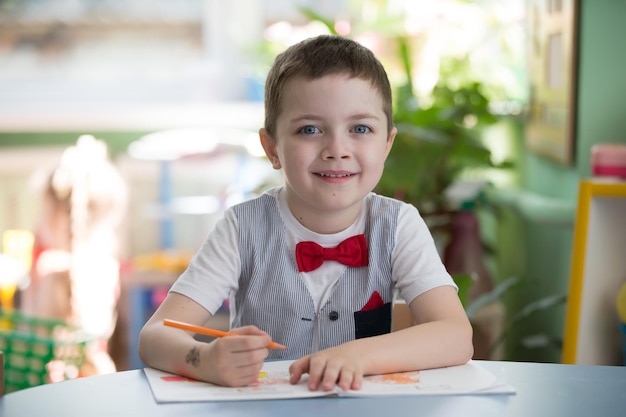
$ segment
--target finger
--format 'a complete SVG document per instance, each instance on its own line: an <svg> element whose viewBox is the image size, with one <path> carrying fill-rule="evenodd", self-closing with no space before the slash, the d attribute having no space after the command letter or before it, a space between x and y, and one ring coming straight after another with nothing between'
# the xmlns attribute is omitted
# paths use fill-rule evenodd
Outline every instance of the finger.
<svg viewBox="0 0 626 417"><path fill-rule="evenodd" d="M323 374L321 378L321 389L324 391L330 391L334 389L337 384L339 378L342 371L341 367L332 363L326 363L325 369Z"/></svg>
<svg viewBox="0 0 626 417"><path fill-rule="evenodd" d="M353 384L355 379L355 374L352 370L346 369L342 369L339 377L337 383L340 389L344 391L348 391L353 388Z"/></svg>
<svg viewBox="0 0 626 417"><path fill-rule="evenodd" d="M363 382L363 376L362 372L355 372L353 376L352 386L351 389L354 390L359 390L362 388Z"/></svg>
<svg viewBox="0 0 626 417"><path fill-rule="evenodd" d="M228 332L243 335L265 335L269 336L270 335L266 332L262 331L262 330L255 326L246 326L232 329Z"/></svg>
<svg viewBox="0 0 626 417"><path fill-rule="evenodd" d="M263 358L251 362L246 358L247 354L245 353L241 353L239 354L232 354L222 359L228 359L226 364L222 363L220 367L216 366L219 370L220 378L224 381L223 385L232 386L246 386L254 383L258 381L259 374L264 363Z"/></svg>
<svg viewBox="0 0 626 417"><path fill-rule="evenodd" d="M318 390L323 377L325 374L326 364L326 360L315 356L311 358L308 371L309 375L308 386L309 390L314 391Z"/></svg>
<svg viewBox="0 0 626 417"><path fill-rule="evenodd" d="M266 351L268 346L271 341L270 337L265 333L261 334L256 334L252 335L244 334L238 334L231 336L222 337L220 343L227 347L228 350L234 353L237 352L243 352L257 350ZM267 352L266 352L265 356L267 356Z"/></svg>
<svg viewBox="0 0 626 417"><path fill-rule="evenodd" d="M306 356L292 363L289 368L290 378L290 383L295 384L299 382L301 377L304 373L308 372L310 356Z"/></svg>
<svg viewBox="0 0 626 417"><path fill-rule="evenodd" d="M258 381L259 375L263 365L263 362L258 362L249 365L237 367L236 371L240 378L247 381L247 384L253 383Z"/></svg>
<svg viewBox="0 0 626 417"><path fill-rule="evenodd" d="M245 369L236 369L225 375L224 374L225 382L223 385L234 387L239 387L252 385L258 383L259 377L259 371L252 368Z"/></svg>
<svg viewBox="0 0 626 417"><path fill-rule="evenodd" d="M243 367L249 366L255 364L262 364L270 353L265 344L255 342L256 336L233 336L231 337L224 337L214 341L213 345L214 358L213 362L222 368Z"/></svg>

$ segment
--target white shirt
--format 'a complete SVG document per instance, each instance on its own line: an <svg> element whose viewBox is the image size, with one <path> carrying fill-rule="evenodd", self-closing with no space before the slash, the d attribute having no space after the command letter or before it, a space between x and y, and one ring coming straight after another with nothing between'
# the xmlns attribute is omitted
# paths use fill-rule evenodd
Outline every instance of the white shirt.
<svg viewBox="0 0 626 417"><path fill-rule="evenodd" d="M238 222L233 210L227 210L224 216L210 233L195 257L201 257L205 266L200 273L191 273L189 269L184 272L172 287L171 291L180 293L193 299L213 314L217 311L224 301L237 291L241 265L238 244ZM403 203L400 210L396 232L396 244L393 250L391 262L394 282L400 297L409 303L421 294L433 288L444 285L455 286L453 279L448 273L442 263L429 230L415 207L409 204ZM341 232L333 234L318 234L302 226L295 218L288 208L283 187L276 187L265 192L278 199L279 209L285 225L288 244L294 253L296 244L301 241L314 241L324 247L334 247L347 238L365 231L365 210L363 209L354 223ZM327 261L314 271L301 274L314 301L316 309L324 302L346 267L336 261ZM236 308L231 302L230 309ZM370 193L366 198L370 198L374 194Z"/></svg>

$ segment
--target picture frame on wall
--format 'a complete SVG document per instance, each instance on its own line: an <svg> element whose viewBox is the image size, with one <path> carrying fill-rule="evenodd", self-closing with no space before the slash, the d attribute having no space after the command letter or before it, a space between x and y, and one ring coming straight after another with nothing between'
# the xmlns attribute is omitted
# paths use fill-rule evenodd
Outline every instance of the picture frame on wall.
<svg viewBox="0 0 626 417"><path fill-rule="evenodd" d="M528 0L528 71L530 86L530 91L525 138L526 146L532 151L568 166L573 164L575 144L577 61L578 39L578 20L579 4L578 0Z"/></svg>

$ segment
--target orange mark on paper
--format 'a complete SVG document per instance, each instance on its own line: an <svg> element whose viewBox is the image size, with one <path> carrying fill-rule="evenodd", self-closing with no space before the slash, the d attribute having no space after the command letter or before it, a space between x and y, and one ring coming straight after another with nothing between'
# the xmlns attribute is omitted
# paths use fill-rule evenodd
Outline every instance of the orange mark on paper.
<svg viewBox="0 0 626 417"><path fill-rule="evenodd" d="M371 382L387 384L414 384L419 382L419 378L415 377L419 374L419 371L412 371L408 372L394 373L380 375L368 376L364 378Z"/></svg>

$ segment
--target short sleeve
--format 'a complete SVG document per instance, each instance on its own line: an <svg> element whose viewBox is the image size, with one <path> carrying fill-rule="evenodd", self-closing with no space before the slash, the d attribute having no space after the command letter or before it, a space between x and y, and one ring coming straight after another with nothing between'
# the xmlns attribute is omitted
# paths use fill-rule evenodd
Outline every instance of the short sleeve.
<svg viewBox="0 0 626 417"><path fill-rule="evenodd" d="M392 252L392 260L393 278L401 296L408 304L418 296L427 291L436 287L447 285L456 287L455 283L443 264L429 229L416 208L409 204L403 204L399 214L395 246Z"/></svg>
<svg viewBox="0 0 626 417"><path fill-rule="evenodd" d="M197 302L213 314L218 310L230 294L237 291L241 265L238 238L238 224L236 216L232 209L228 209L225 213L223 218L219 220L191 261L187 268L172 286L170 291L182 294Z"/></svg>

